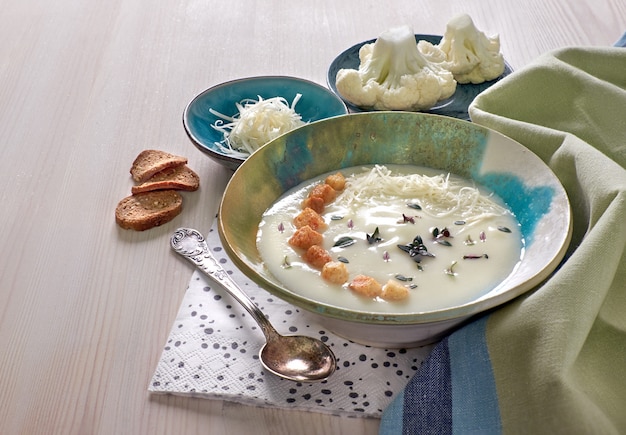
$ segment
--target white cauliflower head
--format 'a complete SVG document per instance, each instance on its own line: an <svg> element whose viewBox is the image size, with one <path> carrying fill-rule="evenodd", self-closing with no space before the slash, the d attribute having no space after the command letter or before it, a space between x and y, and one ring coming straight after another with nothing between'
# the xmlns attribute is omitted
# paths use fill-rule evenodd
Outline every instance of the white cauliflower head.
<svg viewBox="0 0 626 435"><path fill-rule="evenodd" d="M469 15L463 14L452 19L448 24L445 32L439 44L434 45L426 41L419 41L418 49L426 58L453 73L457 83L470 83L477 84L497 78L504 72L505 66L504 59L500 51L500 42L498 34L489 37L477 29Z"/></svg>
<svg viewBox="0 0 626 435"><path fill-rule="evenodd" d="M426 110L435 105L437 101L451 97L457 87L452 73L427 60L418 50L413 31L407 25L383 32L374 43L363 45L359 51L360 65L358 69L342 69L338 71L336 78L337 89L344 98L356 106L381 110Z"/></svg>

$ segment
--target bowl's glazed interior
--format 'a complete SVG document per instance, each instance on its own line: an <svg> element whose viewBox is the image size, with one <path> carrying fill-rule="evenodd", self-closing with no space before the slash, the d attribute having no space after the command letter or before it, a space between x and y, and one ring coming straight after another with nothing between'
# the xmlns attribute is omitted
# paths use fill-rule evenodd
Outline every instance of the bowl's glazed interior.
<svg viewBox="0 0 626 435"><path fill-rule="evenodd" d="M571 234L570 212L568 199L558 179L540 159L520 144L496 132L466 121L431 114L396 112L371 112L348 115L324 120L301 127L274 140L248 158L234 174L226 189L219 212L219 233L226 250L237 266L248 276L271 293L297 306L326 317L348 321L395 325L419 324L463 318L503 303L534 287L551 273L563 257ZM267 271L256 245L258 225L265 210L286 191L302 182L325 173L349 167L370 164L408 164L433 168L471 179L492 190L508 204L519 220L526 243L524 260L506 280L479 299L466 304L435 311L405 314L384 314L355 311L310 300L287 288Z"/></svg>

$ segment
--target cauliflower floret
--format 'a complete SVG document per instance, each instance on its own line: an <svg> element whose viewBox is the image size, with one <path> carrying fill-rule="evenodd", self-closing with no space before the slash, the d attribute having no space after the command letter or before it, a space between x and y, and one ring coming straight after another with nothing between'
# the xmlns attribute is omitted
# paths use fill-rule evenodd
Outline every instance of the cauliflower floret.
<svg viewBox="0 0 626 435"><path fill-rule="evenodd" d="M426 59L418 50L413 31L406 25L382 33L374 43L363 45L359 52L360 64L358 70L350 69L339 69L336 78L337 90L344 98L356 106L381 110L425 110L431 108L438 101L448 98L453 95L456 89L456 81L450 72Z"/></svg>
<svg viewBox="0 0 626 435"><path fill-rule="evenodd" d="M504 59L500 51L500 42L498 34L490 37L477 29L469 15L463 14L452 19L448 24L445 32L439 44L435 45L423 40L419 41L417 45L419 52L430 61L446 69L452 73L457 82L462 84L469 83L477 84L497 78L504 72L505 66Z"/></svg>
<svg viewBox="0 0 626 435"><path fill-rule="evenodd" d="M442 97L442 85L436 75L432 74L420 74L414 75L406 75L401 77L399 87L389 89L381 95L381 102L380 107L375 108L383 108L393 110L425 110L434 106ZM451 93L447 87L443 98L447 98L453 94L456 87L454 84ZM419 104L415 103L416 95L419 95Z"/></svg>
<svg viewBox="0 0 626 435"><path fill-rule="evenodd" d="M425 40L419 40L417 43L418 51L431 62L441 66L447 59L446 54L440 49L438 45L435 45Z"/></svg>

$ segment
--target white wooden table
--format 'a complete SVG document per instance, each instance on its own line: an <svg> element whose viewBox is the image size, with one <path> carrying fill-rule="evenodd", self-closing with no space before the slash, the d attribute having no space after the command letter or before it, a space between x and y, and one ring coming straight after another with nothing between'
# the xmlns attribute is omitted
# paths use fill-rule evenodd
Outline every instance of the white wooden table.
<svg viewBox="0 0 626 435"><path fill-rule="evenodd" d="M194 148L184 134L181 119L183 108L194 95L209 86L235 78L267 74L294 75L325 84L326 69L335 56L352 44L376 37L383 29L410 23L416 33L442 34L447 21L459 12L468 12L481 30L500 34L505 57L516 70L548 50L571 45L611 45L626 29L626 3L622 0L530 0L526 1L466 0L400 0L388 2L365 0L261 1L245 0L111 1L80 0L0 0L0 228L3 234L0 250L0 434L232 434L377 433L378 419L349 419L319 414L262 409L218 401L149 395L146 389L192 273L189 265L170 251L169 236L180 225L208 231L230 173ZM145 148L158 148L186 156L201 178L201 191L187 195L183 214L167 225L142 233L120 230L114 222L114 208L119 200L130 193L129 164Z"/></svg>

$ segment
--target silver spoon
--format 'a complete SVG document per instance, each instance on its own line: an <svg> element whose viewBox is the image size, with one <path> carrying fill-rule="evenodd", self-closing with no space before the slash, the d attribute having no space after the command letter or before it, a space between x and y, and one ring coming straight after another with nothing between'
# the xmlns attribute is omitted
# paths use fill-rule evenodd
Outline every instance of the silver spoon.
<svg viewBox="0 0 626 435"><path fill-rule="evenodd" d="M171 247L178 253L193 263L204 273L218 283L236 299L250 314L260 327L266 338L266 343L259 352L261 363L269 372L286 379L301 382L326 380L336 369L336 360L335 356L328 346L319 340L308 336L280 335L258 307L234 282L211 254L204 238L197 230L186 228L177 229L171 239Z"/></svg>

